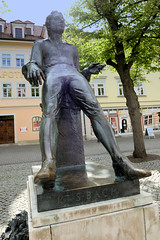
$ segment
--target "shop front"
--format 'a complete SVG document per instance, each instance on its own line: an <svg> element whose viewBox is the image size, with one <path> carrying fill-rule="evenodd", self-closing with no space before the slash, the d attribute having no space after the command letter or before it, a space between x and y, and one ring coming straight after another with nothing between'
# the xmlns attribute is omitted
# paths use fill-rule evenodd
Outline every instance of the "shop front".
<svg viewBox="0 0 160 240"><path fill-rule="evenodd" d="M104 114L110 123L115 135L123 135L128 133L132 133L132 127L131 122L128 111L127 109L104 109ZM160 108L158 107L154 107L150 108L145 108L141 109L141 113L142 127L144 134L147 128L152 128L153 130L154 131L159 130L160 132ZM87 135L86 134L85 139L94 139L95 137L91 124L90 120L86 117L85 118L85 123Z"/></svg>

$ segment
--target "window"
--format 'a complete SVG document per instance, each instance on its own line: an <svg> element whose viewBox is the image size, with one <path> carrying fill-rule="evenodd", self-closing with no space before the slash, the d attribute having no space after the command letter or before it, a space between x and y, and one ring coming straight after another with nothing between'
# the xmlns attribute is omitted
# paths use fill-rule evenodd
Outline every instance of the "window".
<svg viewBox="0 0 160 240"><path fill-rule="evenodd" d="M22 28L15 28L15 37L20 38L22 38Z"/></svg>
<svg viewBox="0 0 160 240"><path fill-rule="evenodd" d="M22 98L26 97L26 84L22 83L24 84L21 83L19 84L17 84L17 96L18 98Z"/></svg>
<svg viewBox="0 0 160 240"><path fill-rule="evenodd" d="M104 84L97 84L98 96L104 96Z"/></svg>
<svg viewBox="0 0 160 240"><path fill-rule="evenodd" d="M95 95L95 89L94 84L90 83L90 85Z"/></svg>
<svg viewBox="0 0 160 240"><path fill-rule="evenodd" d="M26 35L31 35L31 28L26 28Z"/></svg>
<svg viewBox="0 0 160 240"><path fill-rule="evenodd" d="M10 67L11 65L11 58L10 54L2 54L2 66L5 67Z"/></svg>
<svg viewBox="0 0 160 240"><path fill-rule="evenodd" d="M0 25L0 34L2 31L2 25Z"/></svg>
<svg viewBox="0 0 160 240"><path fill-rule="evenodd" d="M152 115L145 115L144 118L144 125L152 125L153 122Z"/></svg>
<svg viewBox="0 0 160 240"><path fill-rule="evenodd" d="M157 115L158 117L158 121L160 125L160 112L158 112Z"/></svg>
<svg viewBox="0 0 160 240"><path fill-rule="evenodd" d="M144 95L144 86L143 82L139 82L135 85L134 89L137 95L140 96Z"/></svg>
<svg viewBox="0 0 160 240"><path fill-rule="evenodd" d="M22 67L24 64L24 55L23 54L19 54L19 56L17 53L16 58L16 67Z"/></svg>
<svg viewBox="0 0 160 240"><path fill-rule="evenodd" d="M32 131L35 132L40 130L41 121L41 117L37 116L33 116L35 117L32 117Z"/></svg>
<svg viewBox="0 0 160 240"><path fill-rule="evenodd" d="M118 83L118 96L124 96L123 86L122 83Z"/></svg>
<svg viewBox="0 0 160 240"><path fill-rule="evenodd" d="M12 96L12 84L6 84L8 83L2 85L2 87L3 91L2 89L3 93L3 98L11 98Z"/></svg>
<svg viewBox="0 0 160 240"><path fill-rule="evenodd" d="M31 97L40 97L40 89L38 85L38 87L33 85L31 87Z"/></svg>
<svg viewBox="0 0 160 240"><path fill-rule="evenodd" d="M90 83L90 84L95 95L96 96L105 96L106 95L105 90L105 84L103 83Z"/></svg>

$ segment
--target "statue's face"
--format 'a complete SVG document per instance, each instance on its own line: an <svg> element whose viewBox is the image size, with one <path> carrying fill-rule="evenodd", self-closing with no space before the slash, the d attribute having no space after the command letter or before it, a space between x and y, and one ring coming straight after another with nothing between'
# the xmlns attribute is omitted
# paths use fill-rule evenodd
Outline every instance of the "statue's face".
<svg viewBox="0 0 160 240"><path fill-rule="evenodd" d="M65 25L65 21L62 14L61 14L57 12L57 13L51 16L50 19L49 24L48 26L51 31L57 33L63 33L64 31Z"/></svg>

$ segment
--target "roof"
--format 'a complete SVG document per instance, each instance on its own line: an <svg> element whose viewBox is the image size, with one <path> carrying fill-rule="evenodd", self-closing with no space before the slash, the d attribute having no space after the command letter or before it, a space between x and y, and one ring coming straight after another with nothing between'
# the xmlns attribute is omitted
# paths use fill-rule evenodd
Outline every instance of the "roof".
<svg viewBox="0 0 160 240"><path fill-rule="evenodd" d="M16 41L17 40L28 40L26 41L30 40L33 41L39 39L43 39L44 37L44 25L42 26L35 25L34 23L28 20L26 21L22 21L18 19L19 20L15 20L9 23L6 23L6 25L4 29L4 32L0 33L0 39L11 39ZM26 25L26 28L28 23L29 24L33 24L33 35L24 35L26 36L22 39L23 38L14 38L13 35L12 30L13 32L12 25L14 23L22 25L20 24L22 24ZM0 18L0 21L6 21L4 20Z"/></svg>
<svg viewBox="0 0 160 240"><path fill-rule="evenodd" d="M5 20L1 18L0 17L0 21L2 21L6 22L6 20Z"/></svg>
<svg viewBox="0 0 160 240"><path fill-rule="evenodd" d="M11 22L12 23L17 23L24 24L24 22L20 20L16 20Z"/></svg>
<svg viewBox="0 0 160 240"><path fill-rule="evenodd" d="M30 24L34 24L34 23L28 20L23 23Z"/></svg>

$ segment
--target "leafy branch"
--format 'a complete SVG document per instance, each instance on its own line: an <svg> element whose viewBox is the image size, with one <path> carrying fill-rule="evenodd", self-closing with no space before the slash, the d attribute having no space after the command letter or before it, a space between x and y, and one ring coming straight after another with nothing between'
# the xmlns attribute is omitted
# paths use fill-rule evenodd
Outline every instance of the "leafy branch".
<svg viewBox="0 0 160 240"><path fill-rule="evenodd" d="M1 2L2 7L1 5L0 8L0 14L4 14L6 12L11 12L11 10L8 10L8 6L4 0L0 0Z"/></svg>

